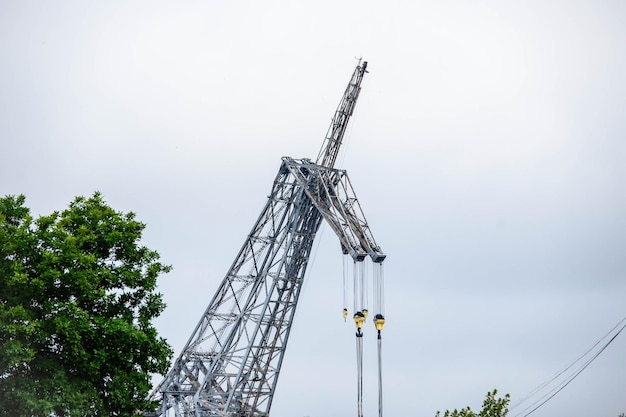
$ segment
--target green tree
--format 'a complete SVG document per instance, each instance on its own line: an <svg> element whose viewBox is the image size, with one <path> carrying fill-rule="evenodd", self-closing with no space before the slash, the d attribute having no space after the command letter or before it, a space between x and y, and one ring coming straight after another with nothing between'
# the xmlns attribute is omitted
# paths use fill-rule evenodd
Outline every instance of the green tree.
<svg viewBox="0 0 626 417"><path fill-rule="evenodd" d="M116 212L104 202L99 192L88 198L78 197L63 211L32 220L23 195L0 197L0 416L128 416L139 410L154 409L155 405L146 400L151 384L151 373L166 373L172 354L171 348L157 333L151 322L165 307L161 295L156 290L157 277L171 268L159 262L159 254L139 244L145 225L136 220L133 213Z"/></svg>
<svg viewBox="0 0 626 417"><path fill-rule="evenodd" d="M488 392L483 404L481 411L477 413L471 410L469 406L460 410L446 411L444 412L443 417L505 417L508 413L508 405L510 401L510 397L508 393L502 398L496 398L497 391L495 388L492 392ZM438 410L436 417L442 416Z"/></svg>

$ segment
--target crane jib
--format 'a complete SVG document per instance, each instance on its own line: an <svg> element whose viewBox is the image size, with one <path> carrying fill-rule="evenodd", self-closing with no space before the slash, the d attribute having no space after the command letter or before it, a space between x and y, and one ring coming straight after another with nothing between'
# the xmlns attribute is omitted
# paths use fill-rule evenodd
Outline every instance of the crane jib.
<svg viewBox="0 0 626 417"><path fill-rule="evenodd" d="M332 168L335 163L349 119L352 115L360 92L362 80L367 68L367 61L358 64L355 69L333 118L324 141L317 158L316 163L322 166Z"/></svg>

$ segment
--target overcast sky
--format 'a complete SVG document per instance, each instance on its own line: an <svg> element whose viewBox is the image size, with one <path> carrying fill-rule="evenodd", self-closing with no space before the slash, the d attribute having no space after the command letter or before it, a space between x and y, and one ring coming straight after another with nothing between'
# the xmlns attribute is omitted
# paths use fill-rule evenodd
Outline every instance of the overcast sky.
<svg viewBox="0 0 626 417"><path fill-rule="evenodd" d="M376 239L388 256L385 266L387 323L383 335L386 416L433 416L437 410L480 406L487 391L496 388L518 400L574 360L626 315L626 163L626 1L327 1L303 2L133 1L2 1L0 8L0 195L24 193L35 215L62 209L77 195L90 195L98 189L115 210L134 211L147 225L144 242L175 268L159 282L168 307L156 325L179 353L261 211L282 156L315 158L335 109L359 57L370 62L339 166L347 169ZM354 325L341 320L341 261L338 242L329 227L322 228L312 257L272 409L272 417L336 417L356 414L356 379ZM626 335L620 335L590 367L532 416L616 416L626 410ZM365 416L377 415L375 331L368 325L365 342Z"/></svg>

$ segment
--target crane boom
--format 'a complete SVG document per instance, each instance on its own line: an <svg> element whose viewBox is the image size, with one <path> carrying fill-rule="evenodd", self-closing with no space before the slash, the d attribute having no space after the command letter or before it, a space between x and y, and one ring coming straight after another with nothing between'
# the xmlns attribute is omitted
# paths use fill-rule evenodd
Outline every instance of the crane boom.
<svg viewBox="0 0 626 417"><path fill-rule="evenodd" d="M356 67L331 124L316 164L306 159L296 160L285 157L274 180L268 199L246 240L181 353L164 379L153 391L151 398L162 404L157 412L145 416L268 417L314 238L322 220L326 219L340 239L344 251L360 262L368 255L376 262L382 262L385 256L374 240L345 171L333 169L345 130L359 94L361 82L367 66L366 61Z"/></svg>

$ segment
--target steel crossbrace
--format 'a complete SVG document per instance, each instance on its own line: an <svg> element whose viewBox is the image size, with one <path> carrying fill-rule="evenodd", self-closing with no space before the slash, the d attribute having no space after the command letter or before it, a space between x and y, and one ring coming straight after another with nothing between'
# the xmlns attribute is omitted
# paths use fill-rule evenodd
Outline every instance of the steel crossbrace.
<svg viewBox="0 0 626 417"><path fill-rule="evenodd" d="M295 159L283 157L284 163L294 177L300 184L311 201L331 227L340 240L344 253L348 254L356 261L363 261L365 257L369 255L374 263L383 262L386 257L374 238L346 171L326 167L313 163L308 159Z"/></svg>

